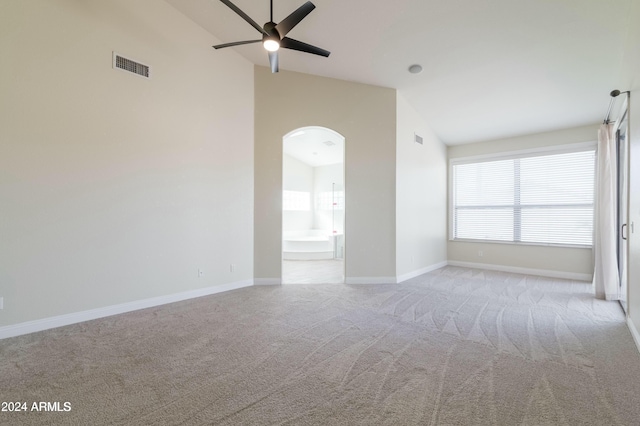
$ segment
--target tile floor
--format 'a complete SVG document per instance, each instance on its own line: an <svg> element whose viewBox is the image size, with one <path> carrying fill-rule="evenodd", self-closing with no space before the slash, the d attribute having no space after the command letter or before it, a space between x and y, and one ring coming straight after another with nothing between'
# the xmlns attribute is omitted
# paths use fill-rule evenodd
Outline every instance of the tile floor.
<svg viewBox="0 0 640 426"><path fill-rule="evenodd" d="M344 283L344 263L342 259L333 259L331 260L283 260L282 274L283 280L283 284L299 284Z"/></svg>

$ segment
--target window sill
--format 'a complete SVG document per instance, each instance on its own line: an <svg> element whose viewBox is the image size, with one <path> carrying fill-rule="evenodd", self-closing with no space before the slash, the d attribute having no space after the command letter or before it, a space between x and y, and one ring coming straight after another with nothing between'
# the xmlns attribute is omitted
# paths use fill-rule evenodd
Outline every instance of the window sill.
<svg viewBox="0 0 640 426"><path fill-rule="evenodd" d="M459 239L449 238L449 242L475 243L484 244L500 244L504 245L527 246L554 247L563 248L592 249L592 245L564 244L541 243L525 242L518 242L506 241L490 240L468 239Z"/></svg>

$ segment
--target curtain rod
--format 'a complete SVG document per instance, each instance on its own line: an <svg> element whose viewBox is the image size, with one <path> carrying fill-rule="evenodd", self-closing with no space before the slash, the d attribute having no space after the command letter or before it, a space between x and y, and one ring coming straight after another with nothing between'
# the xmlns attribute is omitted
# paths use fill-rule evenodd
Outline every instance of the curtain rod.
<svg viewBox="0 0 640 426"><path fill-rule="evenodd" d="M618 90L613 90L610 94L611 98L607 112L606 116L603 122L603 124L609 124L610 120L610 115L613 104L615 102L615 98L621 94L627 94L627 96L630 96L630 91L621 92Z"/></svg>

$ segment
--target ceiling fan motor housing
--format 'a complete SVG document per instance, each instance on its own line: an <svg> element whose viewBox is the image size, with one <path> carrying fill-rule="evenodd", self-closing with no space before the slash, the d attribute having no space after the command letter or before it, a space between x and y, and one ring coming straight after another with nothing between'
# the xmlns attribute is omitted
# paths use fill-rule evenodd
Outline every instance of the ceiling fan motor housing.
<svg viewBox="0 0 640 426"><path fill-rule="evenodd" d="M273 22L268 22L263 25L265 26L264 27L263 42L267 40L273 40L279 43L281 41L281 37L279 33L276 28L276 24Z"/></svg>

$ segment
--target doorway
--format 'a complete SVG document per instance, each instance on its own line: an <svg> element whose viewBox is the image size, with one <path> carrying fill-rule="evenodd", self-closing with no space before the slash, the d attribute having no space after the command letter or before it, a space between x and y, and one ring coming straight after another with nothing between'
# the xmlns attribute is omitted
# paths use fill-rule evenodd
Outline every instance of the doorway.
<svg viewBox="0 0 640 426"><path fill-rule="evenodd" d="M619 297L620 303L626 314L627 310L628 278L628 237L629 233L628 224L628 218L629 208L628 204L629 196L629 154L628 131L629 127L628 114L628 97L621 111L621 118L616 124L617 169L618 173L617 185L618 189L618 216L617 220L618 228L618 242L617 249L619 280Z"/></svg>
<svg viewBox="0 0 640 426"><path fill-rule="evenodd" d="M283 137L283 180L282 233L282 284L293 284L345 283L345 202L344 163L345 137L330 129L316 126L311 126L293 130Z"/></svg>

